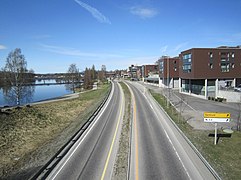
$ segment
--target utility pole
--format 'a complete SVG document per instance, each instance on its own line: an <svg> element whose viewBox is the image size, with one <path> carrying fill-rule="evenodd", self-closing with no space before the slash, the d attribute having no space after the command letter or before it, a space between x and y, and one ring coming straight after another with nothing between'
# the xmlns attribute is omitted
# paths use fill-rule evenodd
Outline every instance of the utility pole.
<svg viewBox="0 0 241 180"><path fill-rule="evenodd" d="M169 67L169 58L167 55L167 86L168 90L167 99L167 108L169 108L169 100L170 96L169 87L169 82L170 74L169 70L170 72Z"/></svg>

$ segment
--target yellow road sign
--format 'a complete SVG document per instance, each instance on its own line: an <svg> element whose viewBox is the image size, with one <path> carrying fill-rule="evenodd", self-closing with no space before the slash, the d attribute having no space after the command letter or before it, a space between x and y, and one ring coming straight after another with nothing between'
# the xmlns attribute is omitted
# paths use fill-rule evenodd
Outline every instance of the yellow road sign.
<svg viewBox="0 0 241 180"><path fill-rule="evenodd" d="M204 112L204 118L230 118L230 113L216 112Z"/></svg>

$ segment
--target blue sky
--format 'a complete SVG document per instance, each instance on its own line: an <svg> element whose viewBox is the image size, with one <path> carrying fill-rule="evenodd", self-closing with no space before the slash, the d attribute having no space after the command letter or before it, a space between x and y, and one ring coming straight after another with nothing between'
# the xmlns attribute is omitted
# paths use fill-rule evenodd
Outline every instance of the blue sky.
<svg viewBox="0 0 241 180"><path fill-rule="evenodd" d="M102 64L106 65L107 70L126 69L129 65L134 64L140 65L145 64L153 64L161 55L177 56L181 51L195 47L217 47L223 45L234 46L241 45L241 0L204 0L200 1L190 0L122 0L118 1L104 0L22 0L0 0L0 68L4 66L8 53L16 48L21 48L24 55L28 63L28 69L32 68L37 73L60 72L66 72L70 64L75 63L81 71L94 64L96 69L100 69Z"/></svg>

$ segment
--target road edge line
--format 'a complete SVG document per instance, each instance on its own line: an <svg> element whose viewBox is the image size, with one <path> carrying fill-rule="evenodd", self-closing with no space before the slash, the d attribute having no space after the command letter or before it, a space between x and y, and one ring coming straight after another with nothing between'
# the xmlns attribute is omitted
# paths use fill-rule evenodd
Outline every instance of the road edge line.
<svg viewBox="0 0 241 180"><path fill-rule="evenodd" d="M198 150L193 144L186 136L181 130L175 123L168 114L163 108L152 95L152 94L149 93L151 92L148 92L150 96L157 104L163 111L166 115L170 121L178 131L183 137L193 150L197 155L199 158L204 164L215 178L215 179L220 180L221 180L221 178L211 165L209 163L202 155Z"/></svg>

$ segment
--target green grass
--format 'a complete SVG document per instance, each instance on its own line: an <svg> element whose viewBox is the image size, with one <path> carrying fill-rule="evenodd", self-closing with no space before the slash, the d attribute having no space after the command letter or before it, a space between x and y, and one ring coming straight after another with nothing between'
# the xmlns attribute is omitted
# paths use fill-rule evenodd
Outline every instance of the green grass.
<svg viewBox="0 0 241 180"><path fill-rule="evenodd" d="M232 179L235 180L241 179L241 172L240 168L241 162L241 132L235 131L231 136L231 138L224 137L220 137L217 146L214 145L214 138L207 135L215 133L212 131L207 131L195 130L181 117L178 118L178 113L171 105L167 109L165 97L151 91L151 93L153 96L179 127L184 133L191 141L208 161L212 166L224 180L228 180ZM224 134L220 129L217 133Z"/></svg>
<svg viewBox="0 0 241 180"><path fill-rule="evenodd" d="M100 86L98 90L89 91L80 94L79 98L36 105L29 107L24 107L18 110L14 109L10 110L8 115L0 113L0 157L0 177L8 175L12 172L21 168L30 154L34 154L36 150L57 138L61 134L65 134L64 138L59 145L61 146L75 133L94 111L106 96L111 86L106 84L101 86ZM55 152L49 152L49 156L53 155Z"/></svg>

